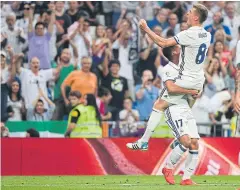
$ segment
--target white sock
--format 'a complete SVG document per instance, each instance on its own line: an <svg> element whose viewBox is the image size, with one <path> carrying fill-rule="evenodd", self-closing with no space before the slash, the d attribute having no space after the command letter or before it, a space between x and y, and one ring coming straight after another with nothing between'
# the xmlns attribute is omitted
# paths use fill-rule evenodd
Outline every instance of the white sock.
<svg viewBox="0 0 240 190"><path fill-rule="evenodd" d="M151 113L150 117L147 123L147 127L143 135L139 140L139 141L144 142L148 142L155 129L160 123L161 120L164 113L161 111L157 110L153 108L152 112Z"/></svg>
<svg viewBox="0 0 240 190"><path fill-rule="evenodd" d="M196 168L198 159L198 150L189 150L189 153L187 157L185 166L183 178L182 178L183 180L190 179L190 178L193 174Z"/></svg>
<svg viewBox="0 0 240 190"><path fill-rule="evenodd" d="M173 149L171 154L169 158L166 163L166 168L171 169L173 169L176 164L180 159L183 154L183 153L187 151L187 147L186 149L183 145L180 144L178 145Z"/></svg>

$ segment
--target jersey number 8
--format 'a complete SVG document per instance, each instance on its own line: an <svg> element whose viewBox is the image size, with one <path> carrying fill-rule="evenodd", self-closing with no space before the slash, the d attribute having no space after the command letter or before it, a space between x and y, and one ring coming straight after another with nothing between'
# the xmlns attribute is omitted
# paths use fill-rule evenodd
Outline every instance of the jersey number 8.
<svg viewBox="0 0 240 190"><path fill-rule="evenodd" d="M207 47L205 43L201 44L198 50L198 53L196 57L196 64L199 64L203 63L204 59L205 59Z"/></svg>

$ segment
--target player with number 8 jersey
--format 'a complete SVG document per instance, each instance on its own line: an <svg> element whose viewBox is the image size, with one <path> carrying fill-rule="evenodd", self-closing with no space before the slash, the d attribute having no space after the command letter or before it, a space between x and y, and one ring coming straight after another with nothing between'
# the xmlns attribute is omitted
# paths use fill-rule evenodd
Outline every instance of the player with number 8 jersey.
<svg viewBox="0 0 240 190"><path fill-rule="evenodd" d="M159 124L163 114L165 114L169 127L171 127L174 135L178 141L173 149L171 154L167 161L166 165L163 169L162 172L166 180L170 184L175 184L173 173L177 162L178 162L183 154L187 151L189 152L183 177L180 185L193 185L195 184L190 178L196 168L198 157L198 150L199 146L198 141L199 137L196 122L192 114L190 107L194 103L189 103L190 95L194 95L194 99L202 89L205 81L203 65L208 49L210 45L211 37L210 33L205 30L202 25L207 18L208 14L207 8L201 4L195 4L188 13L188 18L187 23L190 27L189 29L181 32L172 38L166 39L155 34L147 25L145 20L141 19L139 23L140 28L145 31L150 38L159 46L164 48L174 46L178 44L181 45L181 51L179 61L179 75L174 79L166 80L164 84L165 88L163 89L159 98L154 104L153 110L148 121L146 130L141 139L133 143L128 143L127 147L131 149L148 150L148 142L154 130Z"/></svg>

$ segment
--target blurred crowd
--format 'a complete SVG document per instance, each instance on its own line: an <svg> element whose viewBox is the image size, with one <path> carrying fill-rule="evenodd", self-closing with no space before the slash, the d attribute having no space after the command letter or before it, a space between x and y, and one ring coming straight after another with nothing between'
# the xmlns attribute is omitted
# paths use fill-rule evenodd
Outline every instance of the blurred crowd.
<svg viewBox="0 0 240 190"><path fill-rule="evenodd" d="M163 87L161 76L162 67L168 63L166 56L162 48L157 46L151 39L138 28L138 22L140 18L145 19L150 27L157 35L169 38L184 30L188 29L187 20L187 13L191 8L194 2L152 1L139 2L135 1L102 2L94 1L79 2L75 1L64 2L58 1L37 1L33 2L27 1L5 2L1 1L1 122L12 121L35 121L66 120L71 107L68 97L69 91L80 91L83 103L85 95L94 94L97 103L92 105L99 111L101 121L125 121L131 123L138 121L146 121L151 113L152 107ZM237 41L240 40L240 2L218 2L204 1L203 3L209 10L208 18L204 25L205 29L211 33L212 39L205 66L206 83L203 92L192 109L198 122L210 122L215 123L229 121L233 118L232 103L234 96L236 67L235 62Z"/></svg>

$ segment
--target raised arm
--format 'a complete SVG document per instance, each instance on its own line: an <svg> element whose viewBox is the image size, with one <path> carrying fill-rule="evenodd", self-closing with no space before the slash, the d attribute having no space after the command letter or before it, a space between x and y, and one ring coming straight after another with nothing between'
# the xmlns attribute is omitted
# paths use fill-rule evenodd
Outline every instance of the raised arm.
<svg viewBox="0 0 240 190"><path fill-rule="evenodd" d="M111 56L111 50L110 49L106 49L105 51L105 55L103 63L103 75L106 76L109 74L109 68L108 68L110 56Z"/></svg>
<svg viewBox="0 0 240 190"><path fill-rule="evenodd" d="M28 31L29 33L33 32L33 17L34 7L31 6L29 12L29 18Z"/></svg>
<svg viewBox="0 0 240 190"><path fill-rule="evenodd" d="M54 24L56 20L55 11L55 7L54 7L50 10L52 10L50 21L49 25L48 26L48 33L52 34L53 32L53 30Z"/></svg>
<svg viewBox="0 0 240 190"><path fill-rule="evenodd" d="M39 93L40 97L43 97L50 106L50 107L54 107L55 105L43 92L41 88L39 88Z"/></svg>
<svg viewBox="0 0 240 190"><path fill-rule="evenodd" d="M148 34L148 35L154 42L155 43L159 46L163 48L166 47L173 46L177 44L176 40L173 38L166 39L159 36L152 31L148 26L145 20L143 19L142 18L139 22L139 27Z"/></svg>

